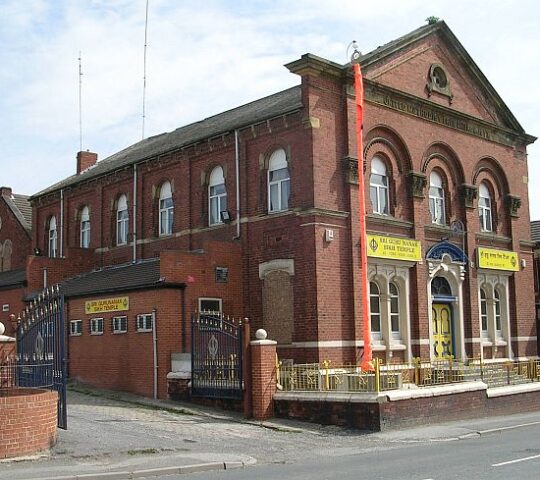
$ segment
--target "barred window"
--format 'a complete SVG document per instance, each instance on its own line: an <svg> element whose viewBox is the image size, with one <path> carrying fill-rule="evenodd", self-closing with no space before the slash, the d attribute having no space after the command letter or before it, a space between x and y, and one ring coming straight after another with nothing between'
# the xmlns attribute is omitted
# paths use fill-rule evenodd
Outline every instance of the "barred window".
<svg viewBox="0 0 540 480"><path fill-rule="evenodd" d="M127 321L127 317L125 316L118 316L112 318L112 327L113 333L117 334L120 333L126 333L127 331L128 326Z"/></svg>
<svg viewBox="0 0 540 480"><path fill-rule="evenodd" d="M82 335L82 320L72 320L74 321L70 321L70 335L73 336L78 336Z"/></svg>
<svg viewBox="0 0 540 480"><path fill-rule="evenodd" d="M137 316L137 331L140 332L148 332L152 331L153 327L153 315L151 314L140 314L138 315Z"/></svg>
<svg viewBox="0 0 540 480"><path fill-rule="evenodd" d="M92 335L99 335L103 334L104 328L104 319L102 318L94 318L90 320L90 331Z"/></svg>

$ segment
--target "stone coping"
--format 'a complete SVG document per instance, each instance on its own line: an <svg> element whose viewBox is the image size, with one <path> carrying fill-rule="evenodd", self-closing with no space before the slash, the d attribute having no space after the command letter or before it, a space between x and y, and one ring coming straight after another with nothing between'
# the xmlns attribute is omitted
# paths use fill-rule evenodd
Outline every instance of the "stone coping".
<svg viewBox="0 0 540 480"><path fill-rule="evenodd" d="M411 399L432 397L479 391L484 391L488 389L487 385L479 381L474 382L467 382L430 387L419 387L406 389L386 391L378 393L350 392L277 392L274 395L274 400L291 401L322 402L357 403L381 403ZM540 382L536 387L540 391Z"/></svg>
<svg viewBox="0 0 540 480"><path fill-rule="evenodd" d="M488 398L495 398L504 396L534 392L540 391L540 382L536 382L534 383L529 383L517 385L513 385L493 388L487 389L487 394Z"/></svg>

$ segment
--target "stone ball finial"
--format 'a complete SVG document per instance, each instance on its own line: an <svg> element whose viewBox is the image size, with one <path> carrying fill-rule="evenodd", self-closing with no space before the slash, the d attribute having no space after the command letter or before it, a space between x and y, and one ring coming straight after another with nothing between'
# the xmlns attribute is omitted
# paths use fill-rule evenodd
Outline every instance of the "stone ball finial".
<svg viewBox="0 0 540 480"><path fill-rule="evenodd" d="M255 332L255 336L257 340L266 340L268 335L265 329L259 329Z"/></svg>
<svg viewBox="0 0 540 480"><path fill-rule="evenodd" d="M3 323L1 321L0 324L0 335L3 335L5 332L5 327Z"/></svg>

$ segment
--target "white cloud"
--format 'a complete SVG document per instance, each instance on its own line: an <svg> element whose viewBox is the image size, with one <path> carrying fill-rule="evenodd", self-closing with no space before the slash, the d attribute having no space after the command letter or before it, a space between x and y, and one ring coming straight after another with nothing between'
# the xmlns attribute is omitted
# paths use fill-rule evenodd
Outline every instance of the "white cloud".
<svg viewBox="0 0 540 480"><path fill-rule="evenodd" d="M425 2L418 0L353 0L242 1L186 1L150 0L148 52L148 79L146 133L152 136L297 84L299 79L281 66L308 52L339 62L346 62L346 47L352 39L357 39L363 51L368 51L424 24L424 18L433 15L444 18L528 132L540 134L540 124L536 113L540 99L536 84L540 74L538 22L539 4L532 0L520 2L520 9L508 0L470 2L465 0ZM2 6L4 22L0 37L4 48L1 53L0 90L8 93L0 97L0 120L2 156L0 160L1 183L7 183L20 193L33 193L74 172L74 155L79 146L78 107L78 54L83 51L83 107L84 147L96 151L103 158L138 140L141 134L142 71L145 4L144 0L25 0L4 0ZM533 159L540 155L539 146L530 148L531 186L540 185L540 170ZM540 218L540 206L532 205L533 217ZM40 175L28 175L28 171L39 171Z"/></svg>

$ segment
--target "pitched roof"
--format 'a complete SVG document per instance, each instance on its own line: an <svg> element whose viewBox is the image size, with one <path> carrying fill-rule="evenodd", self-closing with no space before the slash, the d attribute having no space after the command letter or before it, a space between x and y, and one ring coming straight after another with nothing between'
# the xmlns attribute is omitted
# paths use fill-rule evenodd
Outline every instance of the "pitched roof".
<svg viewBox="0 0 540 480"><path fill-rule="evenodd" d="M26 285L26 268L12 270L4 272L0 272L0 289L7 289L15 287L20 287Z"/></svg>
<svg viewBox="0 0 540 480"><path fill-rule="evenodd" d="M26 231L29 232L31 231L32 223L32 208L28 196L16 194L6 195L5 194L1 196L6 202L9 207L17 219Z"/></svg>
<svg viewBox="0 0 540 480"><path fill-rule="evenodd" d="M120 265L101 268L63 281L61 285L61 289L67 298L114 292L134 290L138 289L171 286L165 279L160 277L160 260L156 258L152 259L142 260L135 263L124 264ZM182 286L180 283L175 286Z"/></svg>
<svg viewBox="0 0 540 480"><path fill-rule="evenodd" d="M536 221L531 221L531 237L532 241L536 242L540 242L540 220Z"/></svg>
<svg viewBox="0 0 540 480"><path fill-rule="evenodd" d="M218 136L236 129L277 117L302 108L300 85L291 88L233 109L163 134L147 138L99 162L94 166L78 175L73 175L45 189L30 197L32 199L75 184L84 181L101 176L113 171L136 163L189 145L205 139Z"/></svg>

